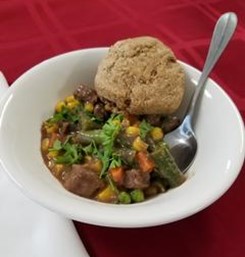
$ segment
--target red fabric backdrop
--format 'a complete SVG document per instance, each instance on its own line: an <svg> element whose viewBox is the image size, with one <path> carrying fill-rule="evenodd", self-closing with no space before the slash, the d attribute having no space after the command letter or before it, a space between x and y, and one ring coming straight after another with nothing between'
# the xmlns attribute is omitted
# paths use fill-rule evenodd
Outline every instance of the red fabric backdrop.
<svg viewBox="0 0 245 257"><path fill-rule="evenodd" d="M220 15L227 11L233 11L237 13L239 21L238 28L231 42L212 75L213 79L220 84L235 102L245 119L245 88L244 84L245 60L245 1L241 0L150 0L69 0L0 0L0 67L10 83L28 69L45 59L61 53L77 49L100 46L108 46L120 39L142 35L150 35L158 37L172 48L179 59L201 69L206 55L209 42L215 22ZM122 229L106 228L83 224L75 222L76 227L91 256L99 257L164 256L173 257L178 256L241 257L245 256L245 206L242 200L245 192L245 166L240 175L232 187L221 199L205 210L193 216L172 224L150 228L138 229Z"/></svg>

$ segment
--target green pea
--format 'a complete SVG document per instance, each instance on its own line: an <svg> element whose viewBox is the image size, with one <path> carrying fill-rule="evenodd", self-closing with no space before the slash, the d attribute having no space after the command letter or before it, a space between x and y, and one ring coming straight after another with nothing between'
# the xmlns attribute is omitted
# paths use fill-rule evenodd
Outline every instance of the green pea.
<svg viewBox="0 0 245 257"><path fill-rule="evenodd" d="M124 192L120 192L118 196L118 199L121 204L130 204L131 202L131 198L129 194L128 193L123 191Z"/></svg>
<svg viewBox="0 0 245 257"><path fill-rule="evenodd" d="M140 202L144 201L144 195L143 191L139 189L136 189L130 192L130 194L131 198L133 202Z"/></svg>

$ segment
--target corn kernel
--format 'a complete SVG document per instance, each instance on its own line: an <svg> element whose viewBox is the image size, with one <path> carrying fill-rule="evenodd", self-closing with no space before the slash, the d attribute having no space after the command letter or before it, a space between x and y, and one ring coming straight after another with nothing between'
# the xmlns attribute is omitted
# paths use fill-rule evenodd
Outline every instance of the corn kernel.
<svg viewBox="0 0 245 257"><path fill-rule="evenodd" d="M64 169L64 165L60 164L55 164L53 168L53 170L56 176L59 176L63 170Z"/></svg>
<svg viewBox="0 0 245 257"><path fill-rule="evenodd" d="M60 101L56 104L55 109L56 112L61 112L64 106L65 108L66 105L64 101Z"/></svg>
<svg viewBox="0 0 245 257"><path fill-rule="evenodd" d="M68 102L67 104L67 108L71 110L72 109L76 107L79 103L78 101L71 101L73 102Z"/></svg>
<svg viewBox="0 0 245 257"><path fill-rule="evenodd" d="M94 160L94 161L91 166L91 167L94 171L98 173L102 170L102 165L103 167L101 160L98 159Z"/></svg>
<svg viewBox="0 0 245 257"><path fill-rule="evenodd" d="M42 151L47 151L48 150L50 141L49 138L44 138L41 143L41 147Z"/></svg>
<svg viewBox="0 0 245 257"><path fill-rule="evenodd" d="M88 155L86 155L85 158L84 158L86 163L91 162L92 161L92 157Z"/></svg>
<svg viewBox="0 0 245 257"><path fill-rule="evenodd" d="M52 159L58 156L58 151L50 151L47 155L48 159Z"/></svg>
<svg viewBox="0 0 245 257"><path fill-rule="evenodd" d="M162 129L158 127L154 127L151 131L150 133L154 141L157 141L163 139L164 134L163 133Z"/></svg>
<svg viewBox="0 0 245 257"><path fill-rule="evenodd" d="M47 134L51 134L57 132L58 128L58 125L56 124L51 125L53 126L47 126L46 129Z"/></svg>
<svg viewBox="0 0 245 257"><path fill-rule="evenodd" d="M114 120L111 122L115 125L121 125L121 121L119 120Z"/></svg>
<svg viewBox="0 0 245 257"><path fill-rule="evenodd" d="M94 106L92 103L88 102L87 101L84 105L84 107L85 111L89 112L93 112Z"/></svg>
<svg viewBox="0 0 245 257"><path fill-rule="evenodd" d="M105 202L111 202L115 197L116 199L116 195L115 193L111 187L112 186L107 186L106 188L97 195L97 199L100 201Z"/></svg>
<svg viewBox="0 0 245 257"><path fill-rule="evenodd" d="M148 143L147 145L139 136L133 141L132 147L133 145L134 150L139 151L146 151L148 147Z"/></svg>
<svg viewBox="0 0 245 257"><path fill-rule="evenodd" d="M67 97L66 96L65 101L68 103L72 102L77 101L74 96L75 95L71 95Z"/></svg>
<svg viewBox="0 0 245 257"><path fill-rule="evenodd" d="M140 132L140 131L139 127L131 126L130 126L126 128L126 135L129 136L139 136Z"/></svg>
<svg viewBox="0 0 245 257"><path fill-rule="evenodd" d="M48 168L51 169L53 168L55 164L54 161L55 160L50 159L52 160L49 160L47 164L48 164Z"/></svg>

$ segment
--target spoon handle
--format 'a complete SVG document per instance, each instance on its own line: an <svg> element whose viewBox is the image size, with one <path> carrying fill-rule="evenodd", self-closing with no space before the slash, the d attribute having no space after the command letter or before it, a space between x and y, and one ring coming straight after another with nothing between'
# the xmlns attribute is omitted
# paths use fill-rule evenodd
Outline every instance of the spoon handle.
<svg viewBox="0 0 245 257"><path fill-rule="evenodd" d="M229 42L235 30L237 23L237 17L235 13L229 12L222 15L218 20L215 27L211 41L207 57L204 66L203 70L200 77L194 94L187 114L188 119L192 124L193 117L196 112L197 114L199 101L205 86L205 83L210 73Z"/></svg>

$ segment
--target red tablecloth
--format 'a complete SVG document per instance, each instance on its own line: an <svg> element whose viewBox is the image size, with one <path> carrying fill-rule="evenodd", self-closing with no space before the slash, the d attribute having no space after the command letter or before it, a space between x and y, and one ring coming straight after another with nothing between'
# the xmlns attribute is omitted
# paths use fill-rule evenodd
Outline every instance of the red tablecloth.
<svg viewBox="0 0 245 257"><path fill-rule="evenodd" d="M212 76L225 90L237 105L244 119L245 117L245 88L244 83L245 61L245 1L239 0L149 0L110 0L0 0L0 67L10 83L28 69L45 59L71 50L99 46L109 46L119 39L143 35L150 35L158 37L171 47L179 59L201 69L206 55L209 42L215 22L220 15L227 11L233 11L237 13L239 21L238 28L231 43L218 64ZM75 222L76 227L91 256L100 257L163 256L173 257L178 256L240 257L245 256L245 205L242 200L245 193L245 166L240 175L232 187L221 199L205 210L193 216L172 224L150 228L138 229L122 229L106 228L83 224Z"/></svg>

